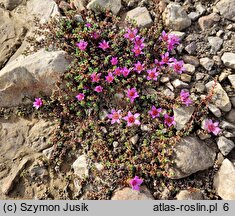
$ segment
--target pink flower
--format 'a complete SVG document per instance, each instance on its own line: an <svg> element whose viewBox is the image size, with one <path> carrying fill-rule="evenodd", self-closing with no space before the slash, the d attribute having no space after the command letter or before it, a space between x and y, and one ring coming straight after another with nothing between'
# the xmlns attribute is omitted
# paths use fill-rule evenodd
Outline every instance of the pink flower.
<svg viewBox="0 0 235 216"><path fill-rule="evenodd" d="M116 57L112 57L111 62L112 65L117 65L118 63L118 58Z"/></svg>
<svg viewBox="0 0 235 216"><path fill-rule="evenodd" d="M118 67L116 69L115 67L114 73L116 76L120 76L122 74L122 70Z"/></svg>
<svg viewBox="0 0 235 216"><path fill-rule="evenodd" d="M147 80L157 80L157 78L159 74L160 73L156 72L156 68L155 68L151 70L147 70L148 76L147 75Z"/></svg>
<svg viewBox="0 0 235 216"><path fill-rule="evenodd" d="M115 122L120 123L120 120L122 117L120 113L121 113L121 110L116 111L113 109L112 108L111 112L112 113L107 115L110 120L111 118L111 124L114 124Z"/></svg>
<svg viewBox="0 0 235 216"><path fill-rule="evenodd" d="M109 71L108 76L105 77L107 82L112 83L114 79L114 78L111 72L110 73Z"/></svg>
<svg viewBox="0 0 235 216"><path fill-rule="evenodd" d="M164 117L164 124L168 126L169 127L176 124L176 122L174 120L174 116L171 117L167 114L165 114Z"/></svg>
<svg viewBox="0 0 235 216"><path fill-rule="evenodd" d="M133 89L128 89L127 92L127 96L130 100L132 104L133 103L135 98L139 97L138 92L137 94L136 88L131 88Z"/></svg>
<svg viewBox="0 0 235 216"><path fill-rule="evenodd" d="M160 62L159 62L156 58L154 62L157 68L161 68L162 66Z"/></svg>
<svg viewBox="0 0 235 216"><path fill-rule="evenodd" d="M100 42L98 47L104 50L105 50L111 47L109 45L108 43L110 42L106 42L104 39L102 42Z"/></svg>
<svg viewBox="0 0 235 216"><path fill-rule="evenodd" d="M157 108L154 106L153 105L151 109L148 113L152 116L153 119L160 116L160 114L162 110L162 108L155 109Z"/></svg>
<svg viewBox="0 0 235 216"><path fill-rule="evenodd" d="M141 38L138 34L135 38L134 44L142 49L146 46L145 45L143 42L144 42L144 38Z"/></svg>
<svg viewBox="0 0 235 216"><path fill-rule="evenodd" d="M133 115L129 110L127 117L126 115L123 119L127 121L127 126L133 126L133 124L138 125L140 125L140 121L136 119L141 115L138 113L137 113Z"/></svg>
<svg viewBox="0 0 235 216"><path fill-rule="evenodd" d="M128 33L124 34L124 37L132 41L134 40L136 35L138 32L137 28L136 30L135 28L132 32L131 29L130 30L128 27L127 32Z"/></svg>
<svg viewBox="0 0 235 216"><path fill-rule="evenodd" d="M140 190L139 186L143 183L143 181L141 178L140 180L138 176L135 176L134 178L130 180L130 184L132 188L132 190L135 190L139 191Z"/></svg>
<svg viewBox="0 0 235 216"><path fill-rule="evenodd" d="M89 23L86 23L85 26L89 28L93 26Z"/></svg>
<svg viewBox="0 0 235 216"><path fill-rule="evenodd" d="M132 52L136 53L135 54L135 56L139 56L141 54L145 54L142 52L142 48L138 46L134 46L134 49L133 47Z"/></svg>
<svg viewBox="0 0 235 216"><path fill-rule="evenodd" d="M90 76L92 80L92 82L96 82L96 83L100 81L100 79L101 73L95 74L97 73L94 73L90 75Z"/></svg>
<svg viewBox="0 0 235 216"><path fill-rule="evenodd" d="M100 36L101 35L97 32L93 32L92 35L92 36L94 39L98 39Z"/></svg>
<svg viewBox="0 0 235 216"><path fill-rule="evenodd" d="M99 93L103 91L103 87L101 86L97 86L94 88L94 92L95 91Z"/></svg>
<svg viewBox="0 0 235 216"><path fill-rule="evenodd" d="M181 102L187 106L190 106L188 105L192 104L192 100L189 98L190 96L189 92L182 90L181 90L180 94L180 98Z"/></svg>
<svg viewBox="0 0 235 216"><path fill-rule="evenodd" d="M35 98L35 102L33 103L33 107L36 107L34 108L39 109L43 104L42 99L40 98Z"/></svg>
<svg viewBox="0 0 235 216"><path fill-rule="evenodd" d="M83 94L85 93L79 93L76 97L78 101L80 101L84 100L85 95Z"/></svg>
<svg viewBox="0 0 235 216"><path fill-rule="evenodd" d="M174 61L174 58L169 58L169 54L167 51L166 53L161 55L161 59L163 60L160 61L160 65L168 64L173 61Z"/></svg>
<svg viewBox="0 0 235 216"><path fill-rule="evenodd" d="M205 122L204 129L208 131L207 132L211 133L211 131L214 135L218 135L218 133L222 130L218 127L219 123L220 122L216 122L212 123L214 122L210 119L206 119Z"/></svg>
<svg viewBox="0 0 235 216"><path fill-rule="evenodd" d="M134 63L135 68L133 69L139 73L142 73L140 72L144 70L144 64L142 64L138 61L135 65Z"/></svg>
<svg viewBox="0 0 235 216"><path fill-rule="evenodd" d="M121 68L123 69L121 70L124 77L127 77L129 75L130 71L128 68L124 67L125 68Z"/></svg>
<svg viewBox="0 0 235 216"><path fill-rule="evenodd" d="M170 52L172 49L174 49L175 45L179 44L180 39L175 35L174 34L170 34L167 42L168 43L167 47Z"/></svg>
<svg viewBox="0 0 235 216"><path fill-rule="evenodd" d="M77 42L76 45L79 49L84 51L86 48L88 44L88 43L83 40L80 40L78 44Z"/></svg>
<svg viewBox="0 0 235 216"><path fill-rule="evenodd" d="M173 63L171 63L172 68L173 66L174 71L180 74L186 69L183 67L184 63L181 59L181 61L177 61L175 58Z"/></svg>
<svg viewBox="0 0 235 216"><path fill-rule="evenodd" d="M163 41L167 42L168 40L168 34L164 31L162 31L162 33L159 39L162 41Z"/></svg>

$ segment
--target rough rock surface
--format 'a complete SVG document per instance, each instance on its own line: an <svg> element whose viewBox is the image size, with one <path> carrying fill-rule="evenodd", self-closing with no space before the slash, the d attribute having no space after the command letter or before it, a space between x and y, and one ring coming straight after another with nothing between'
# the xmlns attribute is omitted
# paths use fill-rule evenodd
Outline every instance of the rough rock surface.
<svg viewBox="0 0 235 216"><path fill-rule="evenodd" d="M233 141L223 136L219 137L219 138L217 142L218 147L223 155L225 156L228 155L235 146Z"/></svg>
<svg viewBox="0 0 235 216"><path fill-rule="evenodd" d="M28 120L23 119L5 120L1 119L0 122L0 176L0 185L4 184L3 192L8 193L11 189L14 182L21 171L29 160L33 159L35 154L37 154L50 146L49 140L55 127L54 123L42 120L38 120L34 119ZM4 182L1 182L2 178Z"/></svg>
<svg viewBox="0 0 235 216"><path fill-rule="evenodd" d="M223 54L222 58L221 58L225 66L230 67L230 68L235 69L235 53L227 52Z"/></svg>
<svg viewBox="0 0 235 216"><path fill-rule="evenodd" d="M223 111L225 112L229 112L231 109L231 103L228 96L226 92L218 82L217 82L214 88L214 95L212 97L212 103L214 103L216 107L217 107ZM208 83L207 82L206 87L208 92L209 92L216 82L212 81Z"/></svg>
<svg viewBox="0 0 235 216"><path fill-rule="evenodd" d="M182 107L174 107L173 109L174 115L174 119L176 123L176 129L179 130L183 129L186 125L190 119L194 111L194 107L190 106L188 107L184 106Z"/></svg>
<svg viewBox="0 0 235 216"><path fill-rule="evenodd" d="M43 23L47 22L51 17L58 16L60 15L59 9L55 1L51 0L45 0L41 1L35 0L31 0L27 2L27 13L31 15L32 17L36 16L35 17L39 18L40 22Z"/></svg>
<svg viewBox="0 0 235 216"><path fill-rule="evenodd" d="M234 89L235 89L235 74L233 75L229 75L228 78L230 82Z"/></svg>
<svg viewBox="0 0 235 216"><path fill-rule="evenodd" d="M140 27L146 27L152 24L152 22L153 22L151 17L146 7L138 7L128 12L127 13L126 18L129 19L136 21L137 25Z"/></svg>
<svg viewBox="0 0 235 216"><path fill-rule="evenodd" d="M234 123L235 123L235 108L233 108L225 117L229 122Z"/></svg>
<svg viewBox="0 0 235 216"><path fill-rule="evenodd" d="M145 187L141 187L140 190L141 191L132 190L131 188L127 188L127 187L120 190L117 190L112 197L111 200L154 200L154 199L151 194L149 190Z"/></svg>
<svg viewBox="0 0 235 216"><path fill-rule="evenodd" d="M18 164L14 166L11 170L11 171L6 178L1 181L1 187L2 193L6 194L7 195L13 187L17 180L17 179L21 172L29 161L30 161L30 158L28 157L26 158L25 158Z"/></svg>
<svg viewBox="0 0 235 216"><path fill-rule="evenodd" d="M215 13L212 13L212 14L199 18L198 22L201 29L202 30L204 31L210 29L213 25L215 23L219 21L220 19L219 15Z"/></svg>
<svg viewBox="0 0 235 216"><path fill-rule="evenodd" d="M214 61L211 59L207 57L203 58L200 59L200 64L208 71L210 71L212 68L214 64Z"/></svg>
<svg viewBox="0 0 235 216"><path fill-rule="evenodd" d="M211 53L216 54L217 51L219 51L223 43L223 40L219 37L208 37L208 41L211 46Z"/></svg>
<svg viewBox="0 0 235 216"><path fill-rule="evenodd" d="M180 31L190 26L191 24L191 19L188 17L186 12L185 11L179 4L175 3L170 3L166 8L163 14L163 19L165 23L165 25L173 29L173 30Z"/></svg>
<svg viewBox="0 0 235 216"><path fill-rule="evenodd" d="M200 190L196 190L195 188L195 191L183 190L179 192L176 196L177 200L203 200L203 195Z"/></svg>
<svg viewBox="0 0 235 216"><path fill-rule="evenodd" d="M216 5L216 6L218 9L221 15L226 18L230 20L235 21L235 0L220 0Z"/></svg>
<svg viewBox="0 0 235 216"><path fill-rule="evenodd" d="M15 9L19 4L20 6L20 3L24 0L1 0L0 3L3 2L4 6L7 10L11 10Z"/></svg>
<svg viewBox="0 0 235 216"><path fill-rule="evenodd" d="M218 172L214 178L214 186L217 193L222 199L227 200L235 200L235 183L234 185L235 179L235 167L233 163L227 159L225 159L222 164Z"/></svg>
<svg viewBox="0 0 235 216"><path fill-rule="evenodd" d="M89 176L89 172L88 167L87 159L86 155L82 155L78 157L74 162L72 166L72 167L74 170L74 174L81 178L81 179L85 178Z"/></svg>
<svg viewBox="0 0 235 216"><path fill-rule="evenodd" d="M69 64L69 62L66 58L66 53L63 51L48 52L44 50L41 50L29 56L21 56L16 59L10 63L0 71L0 106L14 106L18 105L22 103L25 96L33 97L37 97L39 92L41 91L48 95L51 93L55 83L58 79L60 75L64 72ZM50 77L50 79L47 78Z"/></svg>
<svg viewBox="0 0 235 216"><path fill-rule="evenodd" d="M1 27L0 36L0 69L8 60L14 52L14 51L21 43L26 33L26 30L19 21L12 18L9 12L1 8L0 9L0 29Z"/></svg>
<svg viewBox="0 0 235 216"><path fill-rule="evenodd" d="M87 8L97 12L98 10L99 12L99 7L105 9L110 9L113 13L113 14L117 15L120 10L122 5L121 4L121 0L92 0L87 6Z"/></svg>
<svg viewBox="0 0 235 216"><path fill-rule="evenodd" d="M210 148L202 141L195 137L194 137L188 136L190 137L183 138L175 147L175 152L174 161L175 159L176 166L170 170L170 173L172 173L170 177L172 179L178 179L183 178L197 172L198 171L207 169L212 166L213 166L215 157L216 155L214 151Z"/></svg>

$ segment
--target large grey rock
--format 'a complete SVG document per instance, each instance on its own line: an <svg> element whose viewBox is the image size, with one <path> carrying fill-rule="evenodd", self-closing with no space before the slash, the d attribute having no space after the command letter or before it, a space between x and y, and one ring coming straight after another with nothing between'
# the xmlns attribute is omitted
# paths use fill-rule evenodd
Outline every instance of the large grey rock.
<svg viewBox="0 0 235 216"><path fill-rule="evenodd" d="M234 89L235 89L235 74L231 75L229 75L228 78L230 82Z"/></svg>
<svg viewBox="0 0 235 216"><path fill-rule="evenodd" d="M85 178L89 176L88 164L86 155L82 155L78 157L77 160L76 159L72 165L73 170L74 168L74 174L81 178L81 179Z"/></svg>
<svg viewBox="0 0 235 216"><path fill-rule="evenodd" d="M163 14L163 18L165 25L173 29L173 30L180 31L184 29L185 29L191 25L191 19L188 17L186 12L185 11L179 4L175 3L169 3L165 10Z"/></svg>
<svg viewBox="0 0 235 216"><path fill-rule="evenodd" d="M221 152L224 156L228 155L235 146L233 141L223 136L220 136L218 140L217 141L218 148L219 148Z"/></svg>
<svg viewBox="0 0 235 216"><path fill-rule="evenodd" d="M129 19L136 21L137 25L140 27L146 27L152 24L152 22L153 22L148 10L147 9L146 7L138 7L132 10L127 12L126 18Z"/></svg>
<svg viewBox="0 0 235 216"><path fill-rule="evenodd" d="M218 172L215 176L214 179L214 187L217 193L222 199L227 200L235 200L235 168L233 163L227 159L225 159L222 164Z"/></svg>
<svg viewBox="0 0 235 216"><path fill-rule="evenodd" d="M101 9L106 9L111 10L113 14L117 15L118 14L120 10L122 5L121 4L121 0L92 0L87 6L87 8L96 12L97 12Z"/></svg>
<svg viewBox="0 0 235 216"><path fill-rule="evenodd" d="M174 115L174 119L176 123L176 129L179 130L183 129L186 125L190 119L193 113L195 108L193 106L185 107L187 106L184 106L180 107L174 107L173 109Z"/></svg>
<svg viewBox="0 0 235 216"><path fill-rule="evenodd" d="M205 170L213 166L216 154L212 149L207 146L205 142L195 137L188 136L188 137L183 138L176 144L175 149L175 157L174 155L173 159L175 162L175 167L171 168L169 171L170 175L169 178L174 179L180 179L202 170Z"/></svg>
<svg viewBox="0 0 235 216"><path fill-rule="evenodd" d="M203 200L203 195L201 191L197 189L194 190L196 191L182 190L176 195L177 200Z"/></svg>
<svg viewBox="0 0 235 216"><path fill-rule="evenodd" d="M141 187L140 190L140 191L133 190L130 188L127 187L120 190L117 190L112 197L111 200L154 200L154 199L151 194L149 190L145 187Z"/></svg>
<svg viewBox="0 0 235 216"><path fill-rule="evenodd" d="M216 6L218 9L221 15L226 18L230 20L235 21L235 0L220 0L216 5Z"/></svg>
<svg viewBox="0 0 235 216"><path fill-rule="evenodd" d="M231 110L231 103L227 94L220 84L217 81L216 86L214 81L210 81L210 82L206 84L207 91L210 92L214 85L215 85L214 89L214 93L212 97L212 103L217 107L222 110L222 111L227 112Z"/></svg>
<svg viewBox="0 0 235 216"><path fill-rule="evenodd" d="M42 23L48 22L51 17L59 16L60 14L59 9L55 1L51 0L45 0L41 1L35 0L29 0L27 3L27 13L28 17L30 14L33 18L34 16L37 17L40 21Z"/></svg>
<svg viewBox="0 0 235 216"><path fill-rule="evenodd" d="M66 57L66 53L63 51L48 52L44 50L41 50L29 56L20 56L16 59L3 68L0 72L0 106L7 107L12 106L16 106L22 103L25 96L36 97L40 91L47 95L51 94L52 90L55 88L54 83L58 80L59 76L63 74L68 66L70 61Z"/></svg>
<svg viewBox="0 0 235 216"><path fill-rule="evenodd" d="M235 53L229 52L227 52L223 54L222 58L221 58L225 66L229 67L233 69L235 69Z"/></svg>

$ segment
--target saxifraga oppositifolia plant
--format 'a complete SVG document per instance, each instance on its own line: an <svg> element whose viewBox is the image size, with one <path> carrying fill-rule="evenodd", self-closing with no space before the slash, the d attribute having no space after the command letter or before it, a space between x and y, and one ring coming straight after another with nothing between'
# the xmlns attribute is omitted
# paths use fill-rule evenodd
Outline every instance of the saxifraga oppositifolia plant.
<svg viewBox="0 0 235 216"><path fill-rule="evenodd" d="M58 90L54 92L50 100L43 100L37 98L34 106L43 112L50 110L52 116L59 120L60 126L54 135L52 142L56 147L58 154L54 156L55 163L66 154L68 148L79 149L81 153L87 154L91 163L102 163L107 175L119 184L126 184L126 180L136 176L135 178L141 177L145 183L152 179L161 178L171 175L168 171L174 164L172 157L174 145L180 138L194 132L201 124L202 117L207 114L207 104L209 100L193 101L188 90L176 90L174 97L164 94L165 87L160 81L162 77L173 78L184 72L184 62L171 56L171 52L180 42L179 38L162 30L158 26L153 26L149 29L144 28L139 29L132 23L125 23L125 27L121 27L120 19L107 12L96 15L89 11L82 13L83 21L77 21L74 12L70 12L63 18L53 20L45 26L48 30L43 32L46 39L37 44L37 47L46 47L50 49L64 49L70 56L73 62L57 84ZM173 106L191 106L195 106L195 110L189 123L180 132L175 129L176 124L173 112ZM207 99L212 98L210 93Z"/></svg>

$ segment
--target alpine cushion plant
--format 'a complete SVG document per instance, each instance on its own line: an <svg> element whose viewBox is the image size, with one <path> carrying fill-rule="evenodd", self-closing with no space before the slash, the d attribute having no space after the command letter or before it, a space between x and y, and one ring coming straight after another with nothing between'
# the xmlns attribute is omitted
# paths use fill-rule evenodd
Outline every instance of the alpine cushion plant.
<svg viewBox="0 0 235 216"><path fill-rule="evenodd" d="M98 15L91 12L82 12L84 22L77 22L73 18L75 14L67 14L65 18L51 21L55 27L46 32L48 41L44 41L43 46L53 44L59 49L65 50L73 60L69 68L58 83L59 90L53 93L49 104L53 104L52 113L60 122L59 130L53 139L53 143L57 146L58 153L58 158L62 158L61 153L65 157L67 149L78 149L80 153L88 154L91 161L95 163L102 163L107 171L107 175L117 183L125 185L125 180L135 177L131 183L133 189L137 189L142 182L137 175L149 182L150 179L160 179L168 175L168 168L174 165L172 158L174 145L179 138L185 136L184 130L194 130L201 122L202 110L206 108L206 104L199 103L190 99L190 92L175 90L175 98L170 98L165 95L162 90L165 86L160 81L162 76L177 76L184 72L184 62L171 56L171 52L180 41L175 35L164 32L160 33L159 28L139 29L134 24L126 23L126 27L121 27L119 19L108 12ZM193 116L197 119L178 132L175 128L176 123L173 114L173 108L175 104L179 106L188 106L193 104L197 108ZM40 101L36 100L34 105L37 110L41 106ZM133 144L132 137L138 135L138 141ZM218 131L208 125L208 132ZM143 130L143 126L147 126L148 130ZM58 142L63 143L63 147L59 146ZM118 142L118 147L112 143Z"/></svg>

